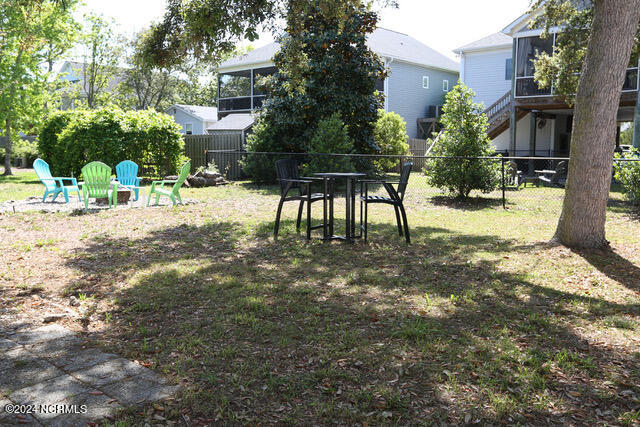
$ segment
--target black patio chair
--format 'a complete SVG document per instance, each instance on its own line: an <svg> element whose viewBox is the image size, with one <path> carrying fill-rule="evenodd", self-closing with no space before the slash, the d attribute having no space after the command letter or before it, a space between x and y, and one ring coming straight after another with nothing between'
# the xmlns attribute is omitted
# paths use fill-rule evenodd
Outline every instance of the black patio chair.
<svg viewBox="0 0 640 427"><path fill-rule="evenodd" d="M505 166L505 173L504 178L505 180L504 185L505 189L519 190L519 189L523 182L523 178L522 171L518 170L517 165L515 161L509 161Z"/></svg>
<svg viewBox="0 0 640 427"><path fill-rule="evenodd" d="M404 235L408 244L410 241L409 230L403 201L413 163L405 163L402 168L401 174L399 182L393 182L374 180L361 180L361 215L363 211L362 204L364 204L364 221L361 221L365 241L367 240L368 222L368 205L372 203L388 204L394 207L399 235L402 236L404 227ZM388 193L388 197L371 195L368 194L368 187L372 184L381 184ZM397 189L392 186L397 183Z"/></svg>
<svg viewBox="0 0 640 427"><path fill-rule="evenodd" d="M298 162L294 159L284 159L276 161L276 170L281 192L281 197L278 205L274 231L274 239L277 239L280 223L282 207L285 202L292 201L299 201L299 205L296 226L296 230L300 232L302 213L305 201L307 204L307 239L311 240L311 230L326 227L323 218L323 224L315 226L311 226L311 207L312 203L323 200L325 196L324 193L311 193L311 184L315 182L323 182L323 179L303 177L299 177ZM297 194L289 195L290 190L298 190ZM333 197L329 193L326 198L329 200Z"/></svg>
<svg viewBox="0 0 640 427"><path fill-rule="evenodd" d="M568 170L568 165L567 161L560 161L555 168L555 172L548 177L543 175L538 177L538 178L543 184L548 186L555 187L564 188L566 183L567 176Z"/></svg>

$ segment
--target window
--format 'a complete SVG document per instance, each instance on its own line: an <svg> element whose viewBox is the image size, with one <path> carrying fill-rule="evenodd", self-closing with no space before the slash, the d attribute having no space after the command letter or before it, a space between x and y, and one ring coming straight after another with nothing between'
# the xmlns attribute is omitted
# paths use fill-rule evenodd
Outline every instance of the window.
<svg viewBox="0 0 640 427"><path fill-rule="evenodd" d="M429 76L423 76L422 81L422 87L425 89L429 89Z"/></svg>
<svg viewBox="0 0 640 427"><path fill-rule="evenodd" d="M505 64L505 80L512 80L513 70L513 59L511 58L507 58Z"/></svg>
<svg viewBox="0 0 640 427"><path fill-rule="evenodd" d="M448 92L449 90L449 81L447 80L443 80L443 90L444 92Z"/></svg>
<svg viewBox="0 0 640 427"><path fill-rule="evenodd" d="M193 124L191 123L186 123L184 127L185 131L185 134L190 135L193 133Z"/></svg>

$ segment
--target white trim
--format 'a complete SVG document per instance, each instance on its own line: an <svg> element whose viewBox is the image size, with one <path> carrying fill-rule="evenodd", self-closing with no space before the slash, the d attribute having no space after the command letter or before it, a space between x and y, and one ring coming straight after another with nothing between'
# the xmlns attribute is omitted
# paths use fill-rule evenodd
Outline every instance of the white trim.
<svg viewBox="0 0 640 427"><path fill-rule="evenodd" d="M192 135L193 133L193 123L184 123L183 126L183 128L185 135ZM191 127L190 134L187 128L189 126Z"/></svg>
<svg viewBox="0 0 640 427"><path fill-rule="evenodd" d="M390 70L389 66L393 61L393 59L387 58L383 58L384 65L385 69L389 72L389 74L384 80L384 108L385 112L389 112L389 88Z"/></svg>
<svg viewBox="0 0 640 427"><path fill-rule="evenodd" d="M526 20L530 20L530 16L527 12L513 21L506 27L502 30L502 32L508 35L512 35L513 32L515 32L516 28L521 28L521 23Z"/></svg>
<svg viewBox="0 0 640 427"><path fill-rule="evenodd" d="M429 76L424 76L423 74L422 79L422 85L423 89L429 89L430 87L430 80ZM426 81L426 87L425 84L425 79Z"/></svg>
<svg viewBox="0 0 640 427"><path fill-rule="evenodd" d="M422 66L420 67L429 68L435 70L449 72L459 74L459 69L453 69L438 67L417 62L400 58L387 55L384 55L389 58L394 62L399 62L408 64L413 65Z"/></svg>
<svg viewBox="0 0 640 427"><path fill-rule="evenodd" d="M263 61L261 62L249 63L245 63L230 67L221 67L217 69L217 73L219 74L223 73L227 73L239 71L243 71L255 69L271 67L275 66L275 63L272 61Z"/></svg>
<svg viewBox="0 0 640 427"><path fill-rule="evenodd" d="M165 112L166 113L173 116L173 113L171 113L167 112L173 108L178 109L184 113L200 121L205 121L205 118L196 115L188 111L179 105L177 104L173 104L166 109ZM174 118L175 120L175 115Z"/></svg>
<svg viewBox="0 0 640 427"><path fill-rule="evenodd" d="M543 29L532 29L520 32L514 34L514 38L518 38L529 37L539 36L543 33ZM553 27L549 29L548 33L551 34L555 34L561 32L562 29L559 27Z"/></svg>
<svg viewBox="0 0 640 427"><path fill-rule="evenodd" d="M489 46L469 48L469 49L460 48L452 51L457 54L462 55L469 53L486 52L496 51L509 50L512 48L512 42L506 44L495 45Z"/></svg>
<svg viewBox="0 0 640 427"><path fill-rule="evenodd" d="M465 81L465 55L461 54L460 57L460 65L459 80L464 83Z"/></svg>

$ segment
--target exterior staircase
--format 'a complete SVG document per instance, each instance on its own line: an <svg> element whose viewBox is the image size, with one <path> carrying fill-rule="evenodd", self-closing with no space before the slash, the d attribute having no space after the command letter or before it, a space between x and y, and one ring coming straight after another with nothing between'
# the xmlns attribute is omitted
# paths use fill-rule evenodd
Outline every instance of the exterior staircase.
<svg viewBox="0 0 640 427"><path fill-rule="evenodd" d="M493 139L502 134L505 130L509 129L510 119L510 113L512 104L511 91L509 91L483 112L488 117L489 126L487 132L488 136ZM527 114L527 112L522 110L518 110L516 119L519 120Z"/></svg>

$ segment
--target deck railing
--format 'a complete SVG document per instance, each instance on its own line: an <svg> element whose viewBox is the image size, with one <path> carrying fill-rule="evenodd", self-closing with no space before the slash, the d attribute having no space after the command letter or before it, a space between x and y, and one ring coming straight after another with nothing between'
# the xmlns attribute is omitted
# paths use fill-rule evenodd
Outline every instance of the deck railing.
<svg viewBox="0 0 640 427"><path fill-rule="evenodd" d="M487 117L490 124L497 118L509 110L511 103L511 91L509 91L483 112Z"/></svg>

